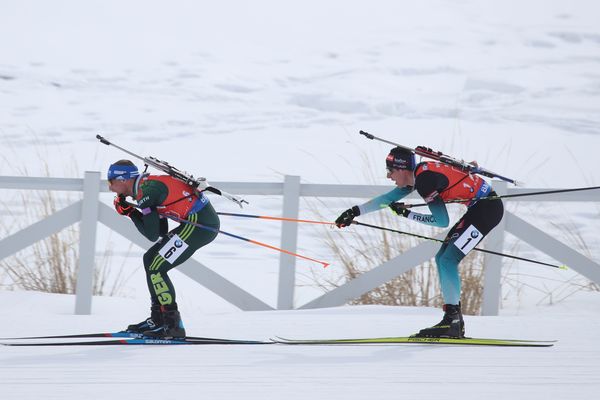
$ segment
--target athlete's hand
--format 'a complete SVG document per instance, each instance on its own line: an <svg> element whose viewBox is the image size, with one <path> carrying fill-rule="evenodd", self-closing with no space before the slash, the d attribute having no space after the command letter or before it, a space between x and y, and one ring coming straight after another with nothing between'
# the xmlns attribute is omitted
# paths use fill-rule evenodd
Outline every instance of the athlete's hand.
<svg viewBox="0 0 600 400"><path fill-rule="evenodd" d="M345 227L350 225L355 217L360 215L360 211L358 207L359 206L353 206L353 207L345 211L336 219L335 223L338 228L340 228Z"/></svg>
<svg viewBox="0 0 600 400"><path fill-rule="evenodd" d="M394 202L390 204L389 205L389 206L393 212L400 216L407 217L410 212L408 209L409 206L402 202Z"/></svg>
<svg viewBox="0 0 600 400"><path fill-rule="evenodd" d="M129 216L135 209L134 207L126 202L126 197L123 195L117 195L114 200L114 204L116 211L120 214L125 216Z"/></svg>

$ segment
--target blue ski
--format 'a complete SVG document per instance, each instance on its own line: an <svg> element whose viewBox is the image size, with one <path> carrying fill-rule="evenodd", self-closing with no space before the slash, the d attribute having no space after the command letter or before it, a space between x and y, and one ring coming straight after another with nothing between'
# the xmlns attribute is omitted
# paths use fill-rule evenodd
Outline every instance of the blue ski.
<svg viewBox="0 0 600 400"><path fill-rule="evenodd" d="M86 341L82 340L74 341L58 341L54 342L50 341L38 342L30 341L26 342L6 343L0 343L0 345L9 346L96 346L142 345L251 345L272 344L273 342L246 340L235 340L229 339L225 340L213 339L160 339L143 337L145 338L127 338L112 340L102 340Z"/></svg>
<svg viewBox="0 0 600 400"><path fill-rule="evenodd" d="M45 339L73 339L96 338L125 338L140 339L144 338L144 335L140 333L135 333L123 331L119 331L117 332L102 332L98 333L76 334L60 335L38 336L14 337L0 338L0 341L13 340L22 340ZM206 337L188 336L184 339L209 341L214 342L225 342L236 341L233 339L227 339Z"/></svg>

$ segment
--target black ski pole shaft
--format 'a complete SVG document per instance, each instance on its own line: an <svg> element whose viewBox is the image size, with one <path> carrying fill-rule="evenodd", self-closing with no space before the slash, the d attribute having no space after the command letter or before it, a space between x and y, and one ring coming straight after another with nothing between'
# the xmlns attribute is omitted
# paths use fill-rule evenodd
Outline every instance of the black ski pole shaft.
<svg viewBox="0 0 600 400"><path fill-rule="evenodd" d="M470 202L474 200L491 200L513 198L530 196L554 194L576 192L581 191L596 190L600 189L600 186L596 186L592 187L587 187L567 189L561 189L546 191L534 192L522 193L506 195L500 195L484 197L479 199L456 199L452 200L444 201L445 204L462 203L466 203ZM405 204L406 208L420 207L427 206L427 203L420 203L416 204Z"/></svg>
<svg viewBox="0 0 600 400"><path fill-rule="evenodd" d="M536 264L564 270L569 268L565 265L561 265L561 266L543 262L522 257L512 255L479 248L475 247L473 250L481 252L518 260ZM363 223L357 221L353 221L352 223L358 225L391 232L403 234L423 239L425 239L437 242L444 243L444 241L442 240L426 236L402 231L394 229Z"/></svg>

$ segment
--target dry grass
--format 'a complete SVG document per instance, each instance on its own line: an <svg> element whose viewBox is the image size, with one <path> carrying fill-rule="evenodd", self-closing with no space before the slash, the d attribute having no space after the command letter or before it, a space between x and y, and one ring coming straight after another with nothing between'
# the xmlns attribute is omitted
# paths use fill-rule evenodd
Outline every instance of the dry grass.
<svg viewBox="0 0 600 400"><path fill-rule="evenodd" d="M343 269L339 275L333 278L326 279L320 276L313 276L314 283L325 291L329 291L388 261L420 243L422 240L405 235L362 227L354 227L341 230L325 230L322 234L326 245L337 259L336 265L340 265ZM532 271L526 275L522 273L515 277L512 271L515 261L507 258L502 272L502 281L505 302L512 296L520 297L527 291L538 294L537 304L555 304L565 300L582 291L600 291L600 286L577 274L566 274L562 271L534 265L524 265L525 271ZM417 306L441 306L442 302L438 280L437 270L432 259L387 282L354 300L349 304L367 304ZM461 297L463 312L470 315L480 315L483 297L483 253L473 251L461 261L459 268L462 284ZM431 237L436 235L440 230L412 223L409 228L405 219L397 217L387 210L359 217L361 221ZM561 240L574 249L579 249L584 255L593 260L595 253L574 222L557 224L553 222L551 226L557 231L562 232ZM509 254L519 254L519 241L505 251ZM340 214L341 210L329 210L328 215ZM320 210L326 209L325 205L321 203ZM457 220L458 213L454 214L453 221ZM485 246L485 240L481 243Z"/></svg>
<svg viewBox="0 0 600 400"><path fill-rule="evenodd" d="M7 289L20 289L52 293L75 294L79 256L79 224L75 224L40 241L10 257L0 260L0 287ZM50 216L65 206L78 200L75 196L69 195L59 196L50 191L18 191L10 198L5 197L0 204L3 208L0 212L3 216L0 222L0 229L5 237L35 222ZM109 268L111 259L111 251L107 250L100 257L96 257L94 272L93 295L117 295L129 277L123 275L123 265L116 268ZM28 176L27 170L21 170L19 175ZM46 165L46 177L51 175Z"/></svg>
<svg viewBox="0 0 600 400"><path fill-rule="evenodd" d="M422 240L405 235L357 227L334 232L326 231L318 234L323 237L327 246L343 267L339 276L327 279L313 274L312 278L316 285L325 291L331 290L416 246ZM436 268L433 259L405 273L354 300L351 304L371 304L417 306L440 306L442 302ZM579 275L567 279L561 274L555 279L561 283L552 282L552 288L546 287L548 280L548 271L539 270L540 266L531 266L532 274L540 274L534 278L535 284L524 283L518 276L514 277L511 270L515 264L514 260L506 259L502 273L504 300L509 296L521 296L526 289L535 291L543 295L538 303L552 304L566 299L579 291L600 291L600 286ZM483 298L483 253L473 251L463 259L459 266L462 284L461 302L464 314L479 315ZM418 224L401 225L406 220L382 211L359 217L364 223L368 219L373 219L372 224L403 230L430 237L435 235L439 230ZM580 232L575 223L558 226L553 223L553 228L562 233L564 237L559 239L568 243L572 248L579 249L590 259L594 259L590 246ZM361 156L364 181L370 184L376 184L379 173L375 172L373 165L378 165L382 160L372 160L363 152ZM328 210L327 215L339 215L344 208L333 210L322 202L308 206L313 212L320 217L318 210ZM519 242L517 242L506 252L513 254L519 254ZM449 207L449 211L454 213L450 220L456 221L458 216L457 208ZM358 229L355 235L349 235L348 229ZM350 166L355 167L356 163L347 162ZM460 215L465 213L462 207ZM482 243L485 248L485 239Z"/></svg>
<svg viewBox="0 0 600 400"><path fill-rule="evenodd" d="M323 234L326 245L338 260L336 264L342 267L341 275L334 278L324 278L320 276L313 276L316 285L326 291L336 288L364 273L403 253L424 240L416 237L362 227L358 227L337 231L325 230ZM408 271L353 300L350 304L372 304L398 306L419 306L440 307L443 303L434 258ZM465 314L479 315L482 301L483 285L483 253L472 252L461 263L459 267L462 279L462 307ZM400 226L403 219L383 210L377 215L369 215L361 217L364 222L368 218L377 218L376 224L394 229L406 230L406 226ZM411 231L426 236L434 236L440 229L411 224ZM348 229L362 229L359 234L348 234Z"/></svg>
<svg viewBox="0 0 600 400"><path fill-rule="evenodd" d="M554 270L543 267L534 266L530 268L514 269L515 262L503 269L503 300L509 300L513 298L520 299L526 295L536 300L535 305L553 305L561 302L580 292L600 292L600 285L573 271ZM554 203L549 207L541 204L525 207L515 206L522 209L521 214L527 213L540 221L540 229L547 229L551 232L556 232L555 238L590 259L597 262L597 247L581 233L581 226L567 216L543 223L547 216L559 211L564 213L563 203ZM518 255L522 247L522 242L518 241L509 252ZM555 261L550 259L549 263ZM544 256L540 252L540 257Z"/></svg>

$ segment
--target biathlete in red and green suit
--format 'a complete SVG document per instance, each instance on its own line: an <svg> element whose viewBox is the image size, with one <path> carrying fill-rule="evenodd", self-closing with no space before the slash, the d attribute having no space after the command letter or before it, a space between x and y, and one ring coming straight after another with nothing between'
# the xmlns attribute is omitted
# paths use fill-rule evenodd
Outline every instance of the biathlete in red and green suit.
<svg viewBox="0 0 600 400"><path fill-rule="evenodd" d="M444 316L441 322L431 327L420 330L416 335L422 337L464 337L465 332L464 323L460 306L461 284L458 266L460 262L502 219L504 210L501 199L479 200L488 196L496 196L490 185L479 176L464 172L457 168L437 162L424 162L416 164L414 152L398 147L392 149L386 159L387 177L396 183L396 188L361 205L354 206L340 215L335 223L340 228L350 225L354 217L370 212L389 207L397 214L411 220L424 224L437 227L449 227L449 218L445 202L452 200L464 200L468 210L450 230L435 257L444 303ZM427 204L431 214L424 214L413 212L404 207L404 203L395 203L416 190Z"/></svg>
<svg viewBox="0 0 600 400"><path fill-rule="evenodd" d="M204 195L198 193L190 186L179 180L167 175L156 175L140 174L136 166L130 160L120 160L110 166L108 172L109 189L118 194L114 202L117 212L130 218L140 233L155 244L144 254L143 260L151 301L151 312L150 317L139 323L128 326L127 331L157 338L180 338L186 335L177 305L175 289L167 273L188 259L200 248L213 241L217 235L220 223L217 213ZM168 223L168 216L191 222L183 222L169 232ZM126 196L130 196L137 201L137 209L126 202ZM198 224L209 228L202 228L193 224Z"/></svg>

